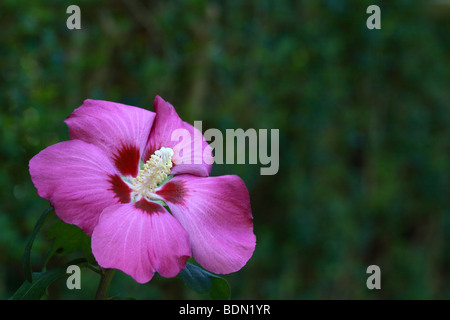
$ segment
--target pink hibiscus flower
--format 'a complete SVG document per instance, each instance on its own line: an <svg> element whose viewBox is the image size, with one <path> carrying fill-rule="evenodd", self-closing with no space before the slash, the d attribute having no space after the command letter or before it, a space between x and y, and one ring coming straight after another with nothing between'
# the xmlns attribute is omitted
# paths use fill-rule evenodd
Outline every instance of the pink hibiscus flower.
<svg viewBox="0 0 450 320"><path fill-rule="evenodd" d="M180 119L173 106L158 96L154 102L155 113L144 109L106 101L87 100L64 121L68 125L71 140L58 143L43 150L30 160L29 167L32 180L40 196L49 200L59 218L68 223L76 225L91 237L93 254L101 267L118 269L128 274L140 283L148 282L156 272L165 277L174 277L184 268L187 260L191 256L202 266L209 271L220 274L235 272L244 266L252 255L255 247L255 238L248 189L239 177L232 175L209 177L212 166L212 155L211 148L198 130ZM172 132L178 129L188 130L192 137L201 137L201 141L187 139L172 141Z"/></svg>

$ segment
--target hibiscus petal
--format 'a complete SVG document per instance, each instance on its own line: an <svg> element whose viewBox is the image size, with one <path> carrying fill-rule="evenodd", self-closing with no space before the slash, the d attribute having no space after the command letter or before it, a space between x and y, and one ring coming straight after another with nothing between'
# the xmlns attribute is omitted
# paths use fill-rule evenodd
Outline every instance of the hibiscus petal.
<svg viewBox="0 0 450 320"><path fill-rule="evenodd" d="M30 160L29 167L31 178L40 196L49 200L55 209L55 213L65 222L77 225L89 235L91 234L103 209L111 205L129 201L131 189L121 180L109 158L97 146L78 140L71 140L58 143L43 150Z"/></svg>
<svg viewBox="0 0 450 320"><path fill-rule="evenodd" d="M65 120L68 126L71 139L79 139L96 145L104 150L107 155L110 155L113 162L122 175L135 176L138 174L139 166L139 161L147 141L155 116L153 112L143 109L118 103L98 100L92 100L88 99Z"/></svg>
<svg viewBox="0 0 450 320"><path fill-rule="evenodd" d="M243 181L238 176L198 177L187 175L181 175L175 177L160 188L157 193L168 205L172 213L189 233L193 258L202 266L212 272L222 274L234 272L242 268L253 254L256 238L253 232L252 216L248 191Z"/></svg>
<svg viewBox="0 0 450 320"><path fill-rule="evenodd" d="M212 149L206 141L200 131L193 126L181 120L174 108L171 104L163 100L161 97L157 96L154 101L154 108L156 113L156 117L153 125L145 152L144 159L147 160L154 152L162 147L171 148L175 151L172 160L174 165L170 174L191 174L199 176L208 176L211 172L213 160L212 153Z"/></svg>
<svg viewBox="0 0 450 320"><path fill-rule="evenodd" d="M114 268L122 271L134 278L137 282L142 283L148 282L152 278L154 273L158 272L162 277L174 277L185 267L187 259L190 257L189 236L177 220L158 204L144 200L137 202L112 206L105 209L102 214L92 236L92 247L93 253L99 265L105 268Z"/></svg>

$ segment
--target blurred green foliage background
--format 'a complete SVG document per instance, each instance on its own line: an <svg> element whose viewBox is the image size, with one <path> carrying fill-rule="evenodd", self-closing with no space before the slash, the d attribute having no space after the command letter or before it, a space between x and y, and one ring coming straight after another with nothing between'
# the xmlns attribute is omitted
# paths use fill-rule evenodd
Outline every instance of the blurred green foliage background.
<svg viewBox="0 0 450 320"><path fill-rule="evenodd" d="M111 1L1 0L0 8L0 298L8 299L24 280L21 264L22 255L34 225L48 203L38 197L29 177L28 160L47 146L69 138L64 119L87 98L110 100L151 109L153 100L157 93L173 104L185 121L203 120L203 129L280 129L280 168L277 175L260 176L259 165L215 165L212 175L237 174L244 179L250 191L257 244L254 256L240 272L226 276L235 299L450 299L450 104L450 1L363 0L279 1L272 0L188 1ZM157 276L148 284L140 285L118 271L109 294L144 299L202 298L177 280ZM83 268L82 290L69 291L62 280L50 288L50 299L93 299L99 276ZM42 231L34 244L32 258L34 268L38 271L51 244ZM366 286L366 268L373 263L381 267L383 289L370 291ZM81 7L82 30L66 29L66 9L71 3ZM382 30L368 30L366 7L375 3L381 7ZM49 265L61 265L61 261L54 257Z"/></svg>

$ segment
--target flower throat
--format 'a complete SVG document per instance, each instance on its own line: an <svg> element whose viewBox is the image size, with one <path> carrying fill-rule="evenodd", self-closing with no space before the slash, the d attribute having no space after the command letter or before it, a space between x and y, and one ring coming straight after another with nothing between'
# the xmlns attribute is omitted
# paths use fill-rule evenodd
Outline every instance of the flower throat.
<svg viewBox="0 0 450 320"><path fill-rule="evenodd" d="M162 147L160 150L155 151L139 171L138 176L130 180L133 191L131 197L137 200L143 197L150 199L155 190L168 176L173 165L171 159L174 153L171 148Z"/></svg>

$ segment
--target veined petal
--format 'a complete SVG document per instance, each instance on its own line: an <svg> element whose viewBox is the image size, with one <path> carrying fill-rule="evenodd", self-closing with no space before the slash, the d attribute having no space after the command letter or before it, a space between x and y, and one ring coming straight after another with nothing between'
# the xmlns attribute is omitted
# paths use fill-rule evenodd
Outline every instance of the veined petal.
<svg viewBox="0 0 450 320"><path fill-rule="evenodd" d="M77 225L89 235L91 234L103 209L111 205L129 201L131 189L120 179L111 161L99 147L80 140L72 140L58 143L43 150L30 160L29 167L31 178L40 196L49 200L55 209L55 213L65 222Z"/></svg>
<svg viewBox="0 0 450 320"><path fill-rule="evenodd" d="M106 154L110 156L113 162L122 175L129 176L136 176L138 173L140 159L148 138L155 116L153 112L143 109L118 103L98 100L92 100L88 99L65 120L69 128L70 139L79 139L94 144L103 149Z"/></svg>
<svg viewBox="0 0 450 320"><path fill-rule="evenodd" d="M171 104L163 100L161 97L157 96L154 101L154 108L156 113L156 117L150 135L144 156L145 161L157 150L163 147L172 148L174 152L172 159L174 165L170 174L192 174L198 176L208 176L211 172L213 160L212 153L212 149L204 138L201 132L193 126L181 120L174 108Z"/></svg>
<svg viewBox="0 0 450 320"><path fill-rule="evenodd" d="M112 206L105 209L102 214L92 236L92 247L93 253L99 265L105 268L116 268L133 277L137 282L142 283L148 282L152 278L154 273L158 272L162 277L174 277L184 268L187 260L190 256L189 236L177 220L158 204L144 200L137 202Z"/></svg>
<svg viewBox="0 0 450 320"><path fill-rule="evenodd" d="M234 272L242 268L253 254L256 238L253 232L252 216L248 191L243 181L238 176L198 177L187 175L181 175L175 177L160 188L156 193L165 200L173 214L189 234L193 258L202 266L212 272L222 274Z"/></svg>

